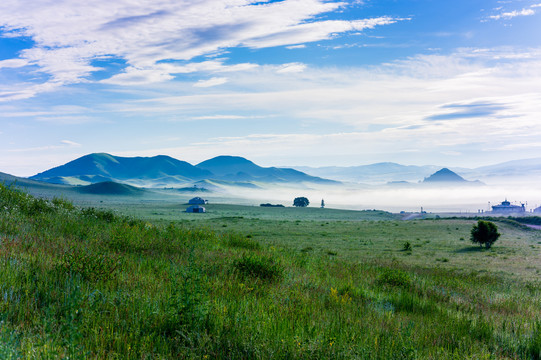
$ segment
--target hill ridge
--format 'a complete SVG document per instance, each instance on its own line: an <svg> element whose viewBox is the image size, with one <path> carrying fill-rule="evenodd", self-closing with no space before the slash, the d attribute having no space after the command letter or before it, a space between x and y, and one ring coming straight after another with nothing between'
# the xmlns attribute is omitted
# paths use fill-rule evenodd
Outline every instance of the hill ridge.
<svg viewBox="0 0 541 360"><path fill-rule="evenodd" d="M73 160L63 165L55 167L32 176L29 179L53 183L87 185L107 181L135 184L143 186L154 183L158 186L177 185L208 179L223 180L237 182L244 182L255 181L277 183L292 182L337 183L338 182L317 177L289 168L261 167L249 160L239 156L221 155L195 165L166 155L159 155L151 157L122 157L104 153L92 153Z"/></svg>

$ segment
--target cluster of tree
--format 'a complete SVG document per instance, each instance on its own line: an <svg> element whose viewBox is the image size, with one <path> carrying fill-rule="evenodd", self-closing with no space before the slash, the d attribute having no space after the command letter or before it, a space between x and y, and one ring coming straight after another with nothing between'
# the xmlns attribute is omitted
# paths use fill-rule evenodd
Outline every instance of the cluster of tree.
<svg viewBox="0 0 541 360"><path fill-rule="evenodd" d="M308 206L310 202L309 201L306 197L296 197L293 202L293 206L298 207L306 207ZM259 207L284 207L284 205L280 204L263 203L259 205L261 206Z"/></svg>
<svg viewBox="0 0 541 360"><path fill-rule="evenodd" d="M305 197L296 197L293 202L293 206L298 207L307 207L309 204L309 200Z"/></svg>
<svg viewBox="0 0 541 360"><path fill-rule="evenodd" d="M261 207L283 207L285 206L281 204L277 204L263 203L265 204L260 204Z"/></svg>

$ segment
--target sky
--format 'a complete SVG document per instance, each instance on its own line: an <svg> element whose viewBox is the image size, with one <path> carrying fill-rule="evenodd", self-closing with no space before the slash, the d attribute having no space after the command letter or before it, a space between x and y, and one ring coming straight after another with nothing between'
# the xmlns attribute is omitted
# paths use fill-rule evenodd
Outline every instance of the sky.
<svg viewBox="0 0 541 360"><path fill-rule="evenodd" d="M141 156L168 155L194 164L218 155L241 155L263 166L352 166L388 161L405 164L474 167L541 155L541 0L455 0L365 0L335 1L309 0L256 1L244 0L53 0L1 0L0 5L0 172L26 177L90 153L104 152L119 156Z"/></svg>

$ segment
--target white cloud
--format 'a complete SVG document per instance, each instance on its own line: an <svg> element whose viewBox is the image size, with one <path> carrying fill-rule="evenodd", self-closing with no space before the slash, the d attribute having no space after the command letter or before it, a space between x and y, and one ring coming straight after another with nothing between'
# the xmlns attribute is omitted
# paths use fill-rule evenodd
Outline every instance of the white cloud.
<svg viewBox="0 0 541 360"><path fill-rule="evenodd" d="M162 82L173 79L175 77L170 74L162 70L153 68L143 69L132 67L128 67L124 72L113 76L110 78L101 81L102 83L118 85L142 85L146 84Z"/></svg>
<svg viewBox="0 0 541 360"><path fill-rule="evenodd" d="M216 155L220 153L246 154L263 158L269 154L278 159L320 157L323 163L327 156L355 161L355 154L376 161L405 158L415 150L415 161L428 164L436 153L452 162L466 161L456 153L476 153L475 159L495 157L494 145L532 143L541 137L541 130L536 126L541 108L541 49L525 49L521 51L508 48L493 49L462 49L451 55L424 55L369 68L319 68L315 66L306 67L300 72L279 73L281 66L260 66L250 74L240 73L230 78L227 85L215 92L173 96L164 91L164 96L132 102L125 106L125 111L135 113L152 109L157 114L181 113L195 121L217 120L223 116L214 114L235 114L238 121L246 121L246 127L239 125L236 129L242 136L205 140L179 150L174 148L161 149L167 153ZM250 134L252 116L272 116L273 129L291 128L291 123L300 133ZM510 152L496 156L519 158ZM330 133L322 134L320 129L332 129ZM319 133L312 133L312 129L318 129Z"/></svg>
<svg viewBox="0 0 541 360"><path fill-rule="evenodd" d="M216 86L224 84L228 81L228 79L224 77L213 77L213 78L206 80L200 80L192 86L196 87L200 87L203 88Z"/></svg>
<svg viewBox="0 0 541 360"><path fill-rule="evenodd" d="M253 116L233 115L211 115L207 116L201 116L193 117L190 119L195 120L236 120L253 119L257 119L266 118L269 116Z"/></svg>
<svg viewBox="0 0 541 360"><path fill-rule="evenodd" d="M63 140L60 142L69 146L76 147L81 147L82 145L78 143L68 140Z"/></svg>
<svg viewBox="0 0 541 360"><path fill-rule="evenodd" d="M139 85L165 82L174 78L174 74L205 73L224 73L242 71L248 71L258 67L258 64L247 63L243 63L232 65L224 65L222 59L207 61L196 63L191 63L180 65L169 63L161 63L145 68L128 67L122 73L115 75L110 78L101 81L102 83L118 85Z"/></svg>
<svg viewBox="0 0 541 360"><path fill-rule="evenodd" d="M301 63L292 63L288 64L285 64L279 68L279 69L275 72L280 74L283 73L298 73L303 71L306 69L306 65Z"/></svg>
<svg viewBox="0 0 541 360"><path fill-rule="evenodd" d="M306 48L306 45L304 44L299 44L301 45L296 45L286 46L287 49L301 49Z"/></svg>
<svg viewBox="0 0 541 360"><path fill-rule="evenodd" d="M77 147L81 147L82 145L72 141L68 140L62 140L59 145L49 145L37 147L22 148L14 149L10 149L6 150L7 152L16 153L42 152L54 150L58 150Z"/></svg>
<svg viewBox="0 0 541 360"><path fill-rule="evenodd" d="M4 60L0 61L0 69L3 68L16 68L23 67L28 65L28 61L23 59L7 59L9 60Z"/></svg>
<svg viewBox="0 0 541 360"><path fill-rule="evenodd" d="M79 124L93 122L103 122L103 120L99 120L89 115L90 113L94 111L86 107L73 105L57 105L55 106L50 106L47 111L39 110L41 111L28 109L20 110L16 107L8 107L0 108L0 118L10 119L27 118L34 120L32 121L44 122L54 124Z"/></svg>
<svg viewBox="0 0 541 360"><path fill-rule="evenodd" d="M285 27L273 33L267 33L262 36L249 38L242 42L245 46L256 48L260 48L319 41L332 38L336 34L354 31L360 31L372 28L379 25L388 25L396 22L398 20L388 17L380 17L371 19L351 21L346 21L332 20L308 23Z"/></svg>
<svg viewBox="0 0 541 360"><path fill-rule="evenodd" d="M79 125L89 123L94 123L103 122L103 120L100 120L94 117L83 115L67 115L63 116L41 116L35 117L36 121L45 123L67 125Z"/></svg>
<svg viewBox="0 0 541 360"><path fill-rule="evenodd" d="M30 11L27 4L17 0L3 0L0 5L2 35L11 37L24 36L31 37L35 44L32 48L21 51L19 58L0 61L0 67L19 67L32 64L51 77L42 87L30 85L19 91L8 92L0 90L0 96L5 100L31 97L40 92L49 91L63 85L82 82L100 68L93 64L93 60L111 56L122 59L127 63L126 70L102 82L117 85L135 85L164 82L174 78L176 74L198 71L243 71L253 68L255 64L242 64L225 66L218 61L184 65L174 65L166 62L172 60L188 61L198 56L219 54L228 48L242 46L257 48L273 46L303 46L305 42L312 42L331 38L345 32L357 31L393 23L399 20L388 17L354 20L320 20L319 15L334 11L350 5L343 2L330 2L322 0L287 0L270 3L264 3L248 0L157 1L145 0L112 2L104 0L97 0L89 3L66 0L34 2Z"/></svg>
<svg viewBox="0 0 541 360"><path fill-rule="evenodd" d="M529 9L516 10L508 12L503 12L499 14L495 15L489 16L489 18L495 20L506 19L506 20L521 16L528 16L535 15L535 11L531 8Z"/></svg>

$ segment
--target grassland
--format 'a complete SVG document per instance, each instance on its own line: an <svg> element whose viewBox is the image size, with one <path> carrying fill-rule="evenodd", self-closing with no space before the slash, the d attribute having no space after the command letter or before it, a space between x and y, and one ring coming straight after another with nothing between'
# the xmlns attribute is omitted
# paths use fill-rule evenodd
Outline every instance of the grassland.
<svg viewBox="0 0 541 360"><path fill-rule="evenodd" d="M64 199L41 200L4 186L0 188L0 359L110 358L135 359L211 358L252 359L330 358L335 359L539 359L541 355L541 286L539 282L541 239L539 233L509 221L497 222L502 237L489 251L472 246L468 240L473 220L453 219L401 221L394 215L376 211L352 212L327 209L269 209L228 205L210 205L208 214L184 214L180 205L149 201L100 203L102 209L76 207Z"/></svg>

